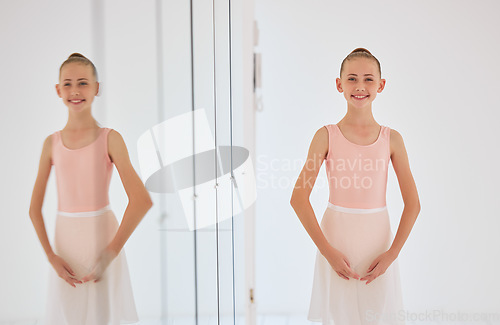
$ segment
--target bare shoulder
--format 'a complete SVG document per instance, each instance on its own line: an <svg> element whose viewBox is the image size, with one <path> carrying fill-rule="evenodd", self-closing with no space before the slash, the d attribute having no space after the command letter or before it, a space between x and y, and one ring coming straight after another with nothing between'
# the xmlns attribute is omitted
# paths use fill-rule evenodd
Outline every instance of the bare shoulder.
<svg viewBox="0 0 500 325"><path fill-rule="evenodd" d="M404 151L405 151L405 148L403 138L401 134L396 130L391 128L390 131L390 141L391 155L392 155L397 152Z"/></svg>
<svg viewBox="0 0 500 325"><path fill-rule="evenodd" d="M116 163L124 160L128 160L128 151L124 140L122 136L117 130L111 129L108 135L108 153L112 161L116 164Z"/></svg>
<svg viewBox="0 0 500 325"><path fill-rule="evenodd" d="M309 153L309 157L312 154L316 154L324 158L328 154L329 138L328 131L325 125L316 131L314 136L311 142Z"/></svg>
<svg viewBox="0 0 500 325"><path fill-rule="evenodd" d="M313 141L318 143L319 144L328 144L328 131L326 126L323 126L317 130L314 135L313 140Z"/></svg>
<svg viewBox="0 0 500 325"><path fill-rule="evenodd" d="M316 131L312 141L315 144L321 147L325 147L324 146L328 147L328 131L325 125Z"/></svg>
<svg viewBox="0 0 500 325"><path fill-rule="evenodd" d="M47 160L50 162L52 158L52 144L53 138L52 140L53 134L49 134L45 139L43 143L42 152L42 158L43 160Z"/></svg>
<svg viewBox="0 0 500 325"><path fill-rule="evenodd" d="M43 145L39 163L39 171L38 178L42 179L45 181L47 180L49 172L50 172L52 163L53 162L52 157L52 140L53 134L51 134L46 137L43 143Z"/></svg>
<svg viewBox="0 0 500 325"><path fill-rule="evenodd" d="M47 136L44 141L43 146L45 148L50 148L48 149L52 148L52 140L53 134L51 134Z"/></svg>
<svg viewBox="0 0 500 325"><path fill-rule="evenodd" d="M396 130L391 128L390 131L390 135L391 145L394 141L394 143L403 142L403 138L401 134Z"/></svg>
<svg viewBox="0 0 500 325"><path fill-rule="evenodd" d="M110 147L114 145L115 146L119 145L124 144L124 141L122 135L117 131L113 129L112 128L109 132L108 137L108 144Z"/></svg>

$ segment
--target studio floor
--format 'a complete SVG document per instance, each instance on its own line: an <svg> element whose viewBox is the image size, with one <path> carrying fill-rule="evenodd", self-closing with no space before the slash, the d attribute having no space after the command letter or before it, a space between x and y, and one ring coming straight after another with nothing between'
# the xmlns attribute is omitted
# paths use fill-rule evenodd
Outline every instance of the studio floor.
<svg viewBox="0 0 500 325"><path fill-rule="evenodd" d="M178 318L172 318L165 321L157 320L143 320L138 324L141 325L244 325L245 321L244 317L237 317L234 324L232 318L221 318L220 322L217 321L216 317L208 317L200 318L197 324L192 317L189 318L182 317ZM261 315L257 317L257 325L315 325L321 323L316 323L310 322L305 319L305 315ZM409 325L500 325L500 319L487 319L478 321L454 319L449 321L437 320L430 320L423 314L419 314L420 320L407 320L406 324ZM0 321L0 325L41 325L43 322L33 321Z"/></svg>

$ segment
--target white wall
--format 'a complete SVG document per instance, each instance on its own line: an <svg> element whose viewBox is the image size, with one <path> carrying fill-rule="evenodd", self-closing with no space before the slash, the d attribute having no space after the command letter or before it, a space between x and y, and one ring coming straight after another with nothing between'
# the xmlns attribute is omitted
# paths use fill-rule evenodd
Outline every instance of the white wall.
<svg viewBox="0 0 500 325"><path fill-rule="evenodd" d="M450 312L500 312L498 296L500 286L493 276L499 267L500 243L497 234L500 224L498 201L500 175L498 163L500 157L498 126L500 115L497 94L500 87L498 55L500 44L496 41L500 23L497 17L500 7L497 1L353 1L257 0L256 15L260 31L260 44L258 50L263 54L262 72L263 80L262 97L264 109L257 116L257 132L258 174L261 179L257 209L257 299L260 313L299 312L305 317L308 310L316 249L289 204L290 195L315 131L324 125L338 122L346 112L345 99L335 90L335 81L343 58L356 47L366 47L381 61L383 75L387 80L386 89L378 95L373 108L376 121L399 131L403 136L421 201L421 213L399 257L405 306L408 311L423 311L443 308ZM393 232L397 230L402 208L402 201L394 171L390 166L387 200ZM324 169L312 196L312 203L318 219L322 217L329 196ZM264 183L275 178L275 186Z"/></svg>
<svg viewBox="0 0 500 325"><path fill-rule="evenodd" d="M499 151L496 121L499 117L496 91L499 87L496 33L500 26L494 14L500 9L495 1L466 2L446 1L376 2L365 0L351 4L347 2L258 0L256 10L260 31L259 51L263 53L263 111L258 113L257 126L258 197L257 206L257 276L256 301L260 313L306 313L309 303L315 248L288 203L292 189L314 132L323 125L338 122L345 112L345 101L333 88L341 60L356 46L368 47L379 59L388 85L373 105L376 120L399 131L404 137L422 205L421 214L399 258L406 310L415 311L443 308L453 311L499 311L496 297L500 287L492 278L499 265L499 242L495 234L500 225L496 208ZM0 125L2 152L0 194L2 206L0 217L0 254L2 258L0 300L0 321L38 319L43 312L48 265L28 217L29 202L44 137L64 126L67 111L54 92L59 64L73 51L103 56L103 96L96 100L95 113L101 123L122 131L134 165L138 169L135 144L142 130L158 122L151 116L156 106L156 71L154 53L153 1L105 1L105 19L113 24L104 29L105 49L95 49L92 34L92 16L90 3L57 0L43 1L25 0L0 4L0 41L2 45L0 85L2 100ZM158 225L154 209L136 231L126 247L140 317L159 316ZM182 99L187 86L184 80L166 80L167 118L184 111L176 108L190 102ZM184 72L186 49L165 44L166 73L175 76ZM393 230L397 227L402 204L394 174L391 169L388 188L388 202ZM44 207L48 228L53 229L56 206L55 182L51 175ZM318 216L325 210L328 194L323 170L322 185L313 191L312 203ZM124 194L116 172L112 180L111 200L117 214L124 210ZM166 13L165 30L173 25L176 10L185 10L178 1ZM167 38L173 44L185 44L185 38L176 39L174 30Z"/></svg>

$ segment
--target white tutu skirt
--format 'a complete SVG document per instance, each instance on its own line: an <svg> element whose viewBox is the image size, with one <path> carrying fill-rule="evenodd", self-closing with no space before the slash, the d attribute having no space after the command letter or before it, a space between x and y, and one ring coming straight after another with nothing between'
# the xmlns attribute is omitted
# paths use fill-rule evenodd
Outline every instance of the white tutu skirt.
<svg viewBox="0 0 500 325"><path fill-rule="evenodd" d="M311 301L308 317L309 321L320 322L325 325L400 325L405 324L398 264L396 260L390 265L386 272L369 283L351 278L347 280L339 276L333 269L323 255L317 252ZM387 209L351 209L334 206L330 203L324 214L320 225L329 243L346 256L352 269L361 277L365 276L369 267L375 258L389 249L393 239Z"/></svg>
<svg viewBox="0 0 500 325"><path fill-rule="evenodd" d="M96 283L92 281L81 284L77 284L75 289L57 275L51 267L49 278L48 296L45 325L101 325L130 324L138 321L125 254L123 250L110 264L105 271L101 279ZM57 215L54 245L55 253L64 259L76 274L76 278L80 279L91 271L100 254L113 238L118 228L118 223L114 214L110 209L98 215L90 217L78 217Z"/></svg>

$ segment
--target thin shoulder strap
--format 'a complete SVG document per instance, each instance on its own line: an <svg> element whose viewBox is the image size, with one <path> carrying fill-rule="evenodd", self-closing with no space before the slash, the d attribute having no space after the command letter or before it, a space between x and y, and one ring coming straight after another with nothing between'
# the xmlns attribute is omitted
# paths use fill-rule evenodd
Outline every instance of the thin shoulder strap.
<svg viewBox="0 0 500 325"><path fill-rule="evenodd" d="M334 135L335 129L333 124L328 124L330 125L325 125L326 130L327 128L328 134L328 152L326 156L325 155L325 160L327 160L329 159L332 147Z"/></svg>
<svg viewBox="0 0 500 325"><path fill-rule="evenodd" d="M52 144L54 145L57 141L60 136L60 131L55 131L51 136Z"/></svg>
<svg viewBox="0 0 500 325"><path fill-rule="evenodd" d="M109 133L114 129L110 128L106 128L108 127L104 128L103 133L104 143L104 147L106 151L107 161L110 163L112 163L112 161L109 156L109 141L108 136L109 138Z"/></svg>
<svg viewBox="0 0 500 325"><path fill-rule="evenodd" d="M51 134L51 165L54 165L54 155L55 151L57 148L58 141L60 136L60 131L55 131L55 132Z"/></svg>

